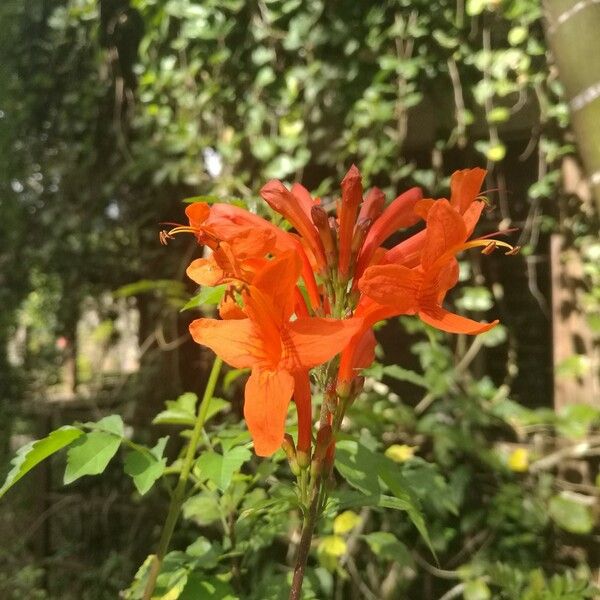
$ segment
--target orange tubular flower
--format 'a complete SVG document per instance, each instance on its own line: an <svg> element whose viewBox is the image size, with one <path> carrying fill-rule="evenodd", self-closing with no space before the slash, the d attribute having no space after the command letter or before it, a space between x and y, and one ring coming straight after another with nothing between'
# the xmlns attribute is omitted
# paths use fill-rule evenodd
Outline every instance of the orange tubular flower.
<svg viewBox="0 0 600 600"><path fill-rule="evenodd" d="M483 201L478 200L480 189L486 175L486 170L479 168L458 170L452 174L450 184L451 189L450 204L458 213L462 215L467 229L467 238L471 235L479 219L485 205ZM400 264L410 267L416 266L425 240L425 230L412 236L386 252L382 262L387 263ZM437 201L430 199L416 202L415 211L426 220L429 208Z"/></svg>
<svg viewBox="0 0 600 600"><path fill-rule="evenodd" d="M209 257L196 259L188 267L186 271L188 277L200 285L209 286L215 286L233 280L249 283L255 271L259 269L265 261L265 255L274 249L275 237L272 232L266 229L256 229L248 227L240 230L236 237L218 243Z"/></svg>
<svg viewBox="0 0 600 600"><path fill-rule="evenodd" d="M466 241L469 233L465 220L447 200L443 199L434 202L428 209L426 233L418 267L412 269L400 264L375 265L368 268L359 283L359 290L381 305L393 308L395 314L417 314L425 322L441 330L453 333L476 334L485 332L495 326L498 322L480 323L445 310L441 305L449 289L455 285L458 279L458 264L454 255L464 249L478 246L488 248L505 247L513 254L514 248L505 242L486 239Z"/></svg>
<svg viewBox="0 0 600 600"><path fill-rule="evenodd" d="M296 194L292 193L279 180L270 180L261 190L261 196L272 208L287 219L305 241L312 253L319 270L323 270L326 263L324 253L317 230L311 220L310 207L305 194L300 191L301 186L295 188Z"/></svg>
<svg viewBox="0 0 600 600"><path fill-rule="evenodd" d="M258 456L268 456L280 447L284 436L284 424L289 402L296 389L296 401L299 413L299 445L305 446L310 443L310 406L307 406L306 371L328 360L340 352L361 327L360 319L337 320L328 318L300 317L290 321L294 308L296 283L300 273L300 263L295 253L289 252L271 261L255 276L252 284L243 293L247 318L233 321L222 321L211 319L198 319L191 323L190 331L195 342L209 347L225 361L236 368L251 368L252 372L246 385L244 413Z"/></svg>
<svg viewBox="0 0 600 600"><path fill-rule="evenodd" d="M355 283L370 263L378 247L389 237L399 229L409 227L417 223L420 217L414 211L416 202L422 198L422 194L420 188L411 188L406 192L397 197L383 212L375 221L367 235L358 258L358 262L355 271Z"/></svg>

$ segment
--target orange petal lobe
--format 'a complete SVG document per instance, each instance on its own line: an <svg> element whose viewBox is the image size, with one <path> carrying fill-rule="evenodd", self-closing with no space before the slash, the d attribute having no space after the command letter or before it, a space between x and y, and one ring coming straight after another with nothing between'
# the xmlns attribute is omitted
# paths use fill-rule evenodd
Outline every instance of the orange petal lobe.
<svg viewBox="0 0 600 600"><path fill-rule="evenodd" d="M380 304L394 307L396 314L410 314L416 311L419 293L423 280L423 274L418 270L405 267L401 265L377 265L369 267L359 282L359 290Z"/></svg>
<svg viewBox="0 0 600 600"><path fill-rule="evenodd" d="M294 389L294 379L290 373L281 370L273 371L253 369L245 388L244 416L254 443L255 453L260 456L269 456L279 449L283 441L287 411Z"/></svg>
<svg viewBox="0 0 600 600"><path fill-rule="evenodd" d="M466 240L467 234L466 227L460 214L451 207L450 203L447 200L443 199L435 202L428 212L426 234L424 244L421 255L421 264L426 271L432 266L435 261L455 246L462 244Z"/></svg>
<svg viewBox="0 0 600 600"><path fill-rule="evenodd" d="M281 367L291 371L311 368L325 362L343 350L350 340L362 328L362 319L355 318L343 320L338 320L329 318L301 317L290 323L282 337L283 347Z"/></svg>
<svg viewBox="0 0 600 600"><path fill-rule="evenodd" d="M463 214L478 195L486 175L486 169L478 168L458 170L454 172L451 177L451 205L462 214Z"/></svg>
<svg viewBox="0 0 600 600"><path fill-rule="evenodd" d="M481 323L448 311L439 306L433 306L424 308L419 311L419 316L423 321L436 328L451 333L474 335L486 332L496 326L499 322L498 320L488 323Z"/></svg>
<svg viewBox="0 0 600 600"><path fill-rule="evenodd" d="M356 275L358 278L370 263L376 248L380 246L386 239L399 229L409 227L413 225L421 218L415 214L414 209L416 202L422 198L422 194L420 188L412 188L407 191L396 198L384 211L378 219L374 222L367 235L359 258L356 270Z"/></svg>
<svg viewBox="0 0 600 600"><path fill-rule="evenodd" d="M186 272L187 276L195 282L200 285L212 287L220 284L225 276L225 272L217 263L213 255L209 257L196 259L187 267Z"/></svg>
<svg viewBox="0 0 600 600"><path fill-rule="evenodd" d="M298 255L294 252L287 252L268 263L258 272L253 281L253 285L269 298L276 313L277 319L280 323L287 321L293 312L295 297L295 286L300 274L301 264Z"/></svg>
<svg viewBox="0 0 600 600"><path fill-rule="evenodd" d="M188 328L195 342L210 348L227 363L235 368L247 368L264 359L265 352L262 343L249 319L225 320L206 319L202 318L193 321Z"/></svg>

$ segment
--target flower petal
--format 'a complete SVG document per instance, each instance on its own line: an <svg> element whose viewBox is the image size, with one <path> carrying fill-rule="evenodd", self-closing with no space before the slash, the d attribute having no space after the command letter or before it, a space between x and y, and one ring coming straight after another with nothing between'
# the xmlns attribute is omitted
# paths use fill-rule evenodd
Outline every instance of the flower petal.
<svg viewBox="0 0 600 600"><path fill-rule="evenodd" d="M210 207L207 203L201 202L194 202L186 207L185 212L188 219L191 227L195 228L199 228L203 225L209 216L211 211Z"/></svg>
<svg viewBox="0 0 600 600"><path fill-rule="evenodd" d="M394 307L396 314L406 314L415 313L417 306L417 300L424 276L420 270L410 269L401 265L390 264L388 265L376 265L368 268L359 282L360 291L380 304Z"/></svg>
<svg viewBox="0 0 600 600"><path fill-rule="evenodd" d="M290 371L312 368L323 363L342 351L349 341L362 327L362 319L355 318L344 320L340 320L328 318L306 317L301 317L290 323L282 333L283 353L280 366Z"/></svg>
<svg viewBox="0 0 600 600"><path fill-rule="evenodd" d="M473 335L483 333L495 327L499 322L498 320L488 323L481 323L451 312L439 306L432 306L421 309L418 314L423 321L436 328L451 333L466 334Z"/></svg>
<svg viewBox="0 0 600 600"><path fill-rule="evenodd" d="M269 456L279 449L283 441L288 406L294 390L294 379L289 372L281 370L273 371L254 369L251 374L246 384L245 392L244 415L251 435L253 439L256 454L260 456Z"/></svg>
<svg viewBox="0 0 600 600"><path fill-rule="evenodd" d="M195 342L210 348L226 362L235 368L248 368L265 359L265 351L261 340L257 335L254 327L249 319L226 320L226 321L202 318L193 321L188 328Z"/></svg>
<svg viewBox="0 0 600 600"><path fill-rule="evenodd" d="M212 287L220 284L225 276L225 272L217 263L213 254L207 258L202 258L196 259L187 267L186 272L187 276L195 282L200 285Z"/></svg>
<svg viewBox="0 0 600 600"><path fill-rule="evenodd" d="M463 243L467 237L467 231L463 220L461 216L450 204L447 200L442 199L435 202L428 212L425 240L421 255L421 263L425 271L432 267L436 260L445 254L453 248Z"/></svg>
<svg viewBox="0 0 600 600"><path fill-rule="evenodd" d="M487 171L481 168L459 170L454 172L451 177L451 204L456 210L462 214L465 212L478 195L486 175Z"/></svg>
<svg viewBox="0 0 600 600"><path fill-rule="evenodd" d="M390 236L399 229L409 227L415 224L421 218L414 211L415 203L423 197L420 189L415 187L410 189L396 198L384 211L381 215L373 224L368 233L359 256L358 263L355 272L356 277L360 277L370 263L376 249Z"/></svg>
<svg viewBox="0 0 600 600"><path fill-rule="evenodd" d="M464 221L467 233L467 238L470 237L478 222L485 205L484 201L473 201L470 205L463 213L463 221Z"/></svg>
<svg viewBox="0 0 600 600"><path fill-rule="evenodd" d="M271 180L264 185L260 192L261 196L271 207L282 215L293 225L309 246L320 268L325 266L325 259L322 247L318 233L310 218L304 211L297 197L291 192L278 180Z"/></svg>
<svg viewBox="0 0 600 600"><path fill-rule="evenodd" d="M295 290L297 281L300 275L301 265L298 255L294 252L286 252L265 265L263 269L257 273L253 281L253 286L260 290L270 301L279 323L287 322L293 311L295 298Z"/></svg>

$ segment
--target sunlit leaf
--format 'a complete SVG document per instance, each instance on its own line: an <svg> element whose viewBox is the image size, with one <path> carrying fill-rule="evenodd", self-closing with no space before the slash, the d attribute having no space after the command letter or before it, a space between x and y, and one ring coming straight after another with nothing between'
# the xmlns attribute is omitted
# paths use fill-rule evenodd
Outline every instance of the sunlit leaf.
<svg viewBox="0 0 600 600"><path fill-rule="evenodd" d="M33 468L42 461L63 448L69 445L85 433L79 429L71 426L64 426L52 432L46 437L42 439L30 442L18 450L16 455L11 462L13 466L0 490L0 498L20 479Z"/></svg>

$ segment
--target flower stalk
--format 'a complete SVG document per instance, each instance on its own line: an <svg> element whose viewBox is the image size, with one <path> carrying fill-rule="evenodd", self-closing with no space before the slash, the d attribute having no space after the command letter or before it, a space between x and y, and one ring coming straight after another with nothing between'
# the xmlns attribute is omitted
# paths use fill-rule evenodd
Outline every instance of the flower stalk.
<svg viewBox="0 0 600 600"><path fill-rule="evenodd" d="M167 517L163 526L156 554L154 556L151 564L150 571L143 595L143 600L151 600L156 586L156 582L169 547L176 523L177 523L186 494L189 476L195 459L197 447L199 442L223 362L221 358L215 357L204 392L195 424L187 447L176 487L172 495Z"/></svg>

